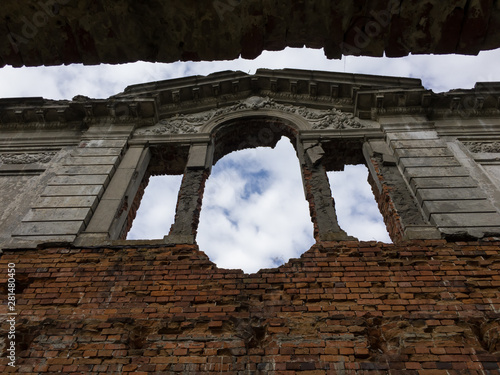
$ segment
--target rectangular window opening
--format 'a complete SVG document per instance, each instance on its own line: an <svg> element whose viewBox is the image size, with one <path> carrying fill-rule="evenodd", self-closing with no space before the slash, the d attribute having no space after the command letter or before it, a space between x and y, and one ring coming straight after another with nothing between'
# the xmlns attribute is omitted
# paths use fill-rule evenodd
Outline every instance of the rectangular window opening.
<svg viewBox="0 0 500 375"><path fill-rule="evenodd" d="M379 241L392 244L383 216L380 211L369 180L369 172L362 151L362 141L352 140L336 140L321 144L325 151L325 156L322 162L326 169L335 205L335 209L339 226L349 235L364 241Z"/></svg>
<svg viewBox="0 0 500 375"><path fill-rule="evenodd" d="M187 162L189 146L179 145L163 145L150 148L151 159L145 176L139 187L129 212L128 219L122 238L129 240L144 240L161 239L169 233L170 227L174 221L177 201L183 175Z"/></svg>
<svg viewBox="0 0 500 375"><path fill-rule="evenodd" d="M130 240L141 239L162 239L169 231L170 227L174 221L177 198L182 179L182 175L164 175L162 176L151 176L143 195L131 227L127 234L126 239Z"/></svg>
<svg viewBox="0 0 500 375"><path fill-rule="evenodd" d="M355 237L363 241L379 241L387 243L392 242L374 196L372 189L368 181L368 168L363 164L345 165L343 171L331 171L327 173L335 203L335 208L339 225L347 234Z"/></svg>

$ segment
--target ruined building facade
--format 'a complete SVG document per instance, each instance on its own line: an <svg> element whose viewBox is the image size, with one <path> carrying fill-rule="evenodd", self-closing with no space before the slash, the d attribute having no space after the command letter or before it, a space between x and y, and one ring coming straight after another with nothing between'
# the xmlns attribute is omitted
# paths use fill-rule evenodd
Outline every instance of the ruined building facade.
<svg viewBox="0 0 500 375"><path fill-rule="evenodd" d="M107 100L76 97L69 101L53 101L40 98L0 99L0 179L2 212L0 218L1 267L16 263L18 368L10 368L2 358L1 372L276 374L379 374L403 372L411 374L500 374L500 84L479 82L474 89L435 94L413 79L292 70L259 70L254 76L234 71L132 86ZM212 167L222 156L239 149L274 145L284 135L295 146L314 229L315 244L300 257L274 269L266 269L254 274L217 268L195 243L198 220L203 201L203 187ZM393 243L361 242L347 235L338 224L326 171L341 170L348 164L365 164L370 172L369 180ZM174 222L162 239L125 240L150 175L183 174ZM0 326L2 357L6 350L7 325ZM1 273L2 289L7 276Z"/></svg>

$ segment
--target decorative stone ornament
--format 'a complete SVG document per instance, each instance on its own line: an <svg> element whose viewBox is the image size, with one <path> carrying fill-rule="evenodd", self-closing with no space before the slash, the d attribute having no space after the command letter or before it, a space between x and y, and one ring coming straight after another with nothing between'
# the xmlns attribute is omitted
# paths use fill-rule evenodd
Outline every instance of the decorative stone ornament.
<svg viewBox="0 0 500 375"><path fill-rule="evenodd" d="M198 133L203 125L219 116L236 112L241 112L250 110L255 111L266 109L270 109L285 113L295 114L302 117L310 123L312 129L356 129L363 128L363 125L355 119L353 115L344 113L334 108L325 110L321 110L287 104L278 103L274 100L268 97L252 96L233 105L196 114L182 115L184 114L177 114L167 119L162 120L154 126L138 130L135 134L187 134Z"/></svg>
<svg viewBox="0 0 500 375"><path fill-rule="evenodd" d="M6 153L0 154L0 164L23 164L44 163L48 163L52 159L56 152L42 152L40 153Z"/></svg>
<svg viewBox="0 0 500 375"><path fill-rule="evenodd" d="M498 142L464 142L464 145L467 146L470 151L476 153L500 153L500 141L496 141Z"/></svg>

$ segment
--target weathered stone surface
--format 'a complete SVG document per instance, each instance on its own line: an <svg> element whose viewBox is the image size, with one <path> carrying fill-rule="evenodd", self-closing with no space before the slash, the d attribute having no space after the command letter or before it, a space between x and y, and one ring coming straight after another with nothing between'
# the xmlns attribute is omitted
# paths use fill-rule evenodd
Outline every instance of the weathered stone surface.
<svg viewBox="0 0 500 375"><path fill-rule="evenodd" d="M80 221L88 222L93 212L88 208L49 208L45 209L40 208L38 209L33 209L23 218L23 222L31 222L54 221Z"/></svg>
<svg viewBox="0 0 500 375"><path fill-rule="evenodd" d="M413 167L439 167L456 166L460 166L460 164L455 158L449 157L427 157L425 158L401 158L400 163L404 168Z"/></svg>
<svg viewBox="0 0 500 375"><path fill-rule="evenodd" d="M109 181L109 176L101 174L96 175L83 175L71 176L67 175L57 176L53 177L48 183L48 185L87 185L85 184L94 185L106 185Z"/></svg>
<svg viewBox="0 0 500 375"><path fill-rule="evenodd" d="M387 135L388 140L392 143L400 141L418 141L423 140L426 142L429 140L435 140L439 139L438 135L437 135L436 131L432 130L433 131L414 131L396 132L392 132ZM398 123L405 119L398 116L399 117L386 119L381 120L382 123Z"/></svg>
<svg viewBox="0 0 500 375"><path fill-rule="evenodd" d="M491 237L498 233L498 226L482 226L472 227L467 225L463 227L456 226L450 227L443 226L439 227L439 230L445 238L452 239L461 239L486 238Z"/></svg>
<svg viewBox="0 0 500 375"><path fill-rule="evenodd" d="M114 169L114 165L101 165L83 166L79 165L77 166L67 166L61 167L58 173L66 175L95 175L99 174L108 175L112 173Z"/></svg>
<svg viewBox="0 0 500 375"><path fill-rule="evenodd" d="M446 148L410 148L408 149L396 149L396 153L399 158L411 158L432 157L440 157L453 156L450 150Z"/></svg>
<svg viewBox="0 0 500 375"><path fill-rule="evenodd" d="M459 201L427 201L423 202L423 209L429 218L431 214L444 213L492 213L496 212L495 208L486 200L461 200Z"/></svg>
<svg viewBox="0 0 500 375"><path fill-rule="evenodd" d="M122 234L124 225L129 214L134 215L138 207L134 207L136 195L143 180L150 158L150 152L140 147L131 147L125 155L110 183L103 195L86 230L87 233L94 234L99 233L104 235L104 238L117 238ZM144 185L147 184L147 178Z"/></svg>
<svg viewBox="0 0 500 375"><path fill-rule="evenodd" d="M203 169L186 169L182 180L177 203L174 223L172 224L169 235L191 236L195 236L196 234L202 202L203 193L206 180L208 177L208 171Z"/></svg>
<svg viewBox="0 0 500 375"><path fill-rule="evenodd" d="M395 149L403 149L424 148L441 148L446 147L446 143L440 139L427 139L425 140L401 140L391 141L391 146Z"/></svg>
<svg viewBox="0 0 500 375"><path fill-rule="evenodd" d="M74 157L68 158L64 161L64 165L116 165L118 161L118 156L103 156L99 157Z"/></svg>
<svg viewBox="0 0 500 375"><path fill-rule="evenodd" d="M41 196L43 197L56 196L99 196L103 194L104 189L102 185L66 185L62 186L47 186L43 192Z"/></svg>
<svg viewBox="0 0 500 375"><path fill-rule="evenodd" d="M411 178L420 177L466 177L469 175L464 167L446 167L434 166L432 167L410 167L405 169L405 173Z"/></svg>
<svg viewBox="0 0 500 375"><path fill-rule="evenodd" d="M127 142L126 139L120 140L98 139L94 139L90 140L82 140L78 146L80 148L120 148L125 146Z"/></svg>
<svg viewBox="0 0 500 375"><path fill-rule="evenodd" d="M487 173L488 177L495 183L499 190L500 188L500 165L483 165L483 167Z"/></svg>
<svg viewBox="0 0 500 375"><path fill-rule="evenodd" d="M35 243L73 243L76 238L76 233L72 235L16 235L12 237L13 241L9 242L9 248L16 248L25 249L31 247Z"/></svg>
<svg viewBox="0 0 500 375"><path fill-rule="evenodd" d="M406 225L404 233L404 237L406 240L433 239L440 239L442 238L441 234L434 226L429 224L430 225Z"/></svg>
<svg viewBox="0 0 500 375"><path fill-rule="evenodd" d="M76 63L92 64L105 63L121 63L141 60L162 62L235 59L239 56L251 59L257 57L264 50L281 50L288 47L324 48L327 58L338 58L342 55L358 55L399 57L410 54L431 53L437 54L450 53L475 54L482 50L500 47L499 21L500 11L492 1L458 1L448 2L429 0L420 2L380 1L355 4L346 0L334 2L312 1L307 3L222 0L215 0L201 7L195 2L164 1L154 0L144 3L131 0L97 3L87 0L76 3L62 0L55 1L30 3L10 1L4 2L0 14L0 66L7 64L16 66L53 65Z"/></svg>
<svg viewBox="0 0 500 375"><path fill-rule="evenodd" d="M442 188L473 188L478 186L476 181L469 177L416 177L411 179L411 185L414 190L421 188L421 189Z"/></svg>
<svg viewBox="0 0 500 375"><path fill-rule="evenodd" d="M121 199L125 193L129 184L133 177L135 172L135 168L120 168L114 175L110 183L106 189L106 194L113 197L117 197L114 199Z"/></svg>
<svg viewBox="0 0 500 375"><path fill-rule="evenodd" d="M83 156L87 157L88 156L101 156L116 155L120 155L122 152L122 148L78 148L71 152L71 155L76 157Z"/></svg>
<svg viewBox="0 0 500 375"><path fill-rule="evenodd" d="M95 214L91 222L86 229L86 232L91 233L102 233L108 236L109 232L110 225L117 214L117 210L121 207L119 206L124 202L120 199L114 199L116 200L107 199L100 202L95 212Z"/></svg>
<svg viewBox="0 0 500 375"><path fill-rule="evenodd" d="M14 231L13 236L26 236L55 235L75 235L84 228L84 221L65 221L63 222L29 222L23 223Z"/></svg>
<svg viewBox="0 0 500 375"><path fill-rule="evenodd" d="M46 179L40 176L29 176L14 174L10 176L0 175L0 187L2 194L0 194L0 238L0 242L4 243L3 239L8 239L11 235L13 230L18 226L25 214L29 211L30 207L37 198L43 189ZM0 248L3 246L0 243Z"/></svg>
<svg viewBox="0 0 500 375"><path fill-rule="evenodd" d="M417 193L417 197L421 201L444 200L466 200L485 199L486 197L484 193L480 189L474 188L457 188L453 189L439 188L434 189L418 189Z"/></svg>
<svg viewBox="0 0 500 375"><path fill-rule="evenodd" d="M205 144L200 144L198 145L192 145L190 148L187 165L187 167L192 169L199 168L203 169L211 167L211 160L209 161L208 155L208 151L209 145Z"/></svg>
<svg viewBox="0 0 500 375"><path fill-rule="evenodd" d="M364 150L371 174L368 180L371 184L380 210L384 218L385 223L393 241L397 242L406 239L413 239L420 238L421 232L416 231L406 231L405 229L409 227L424 227L429 224L423 216L417 202L413 197L411 192L408 188L402 175L395 164L384 164L383 159L383 154L378 154L379 156L369 154L369 150L365 146ZM424 232L426 233L432 232L431 238L435 238L436 235L434 231ZM416 233L416 237L412 236Z"/></svg>
<svg viewBox="0 0 500 375"><path fill-rule="evenodd" d="M55 156L56 152L44 152L38 153L6 153L0 154L0 164L24 164L43 163L47 163Z"/></svg>
<svg viewBox="0 0 500 375"><path fill-rule="evenodd" d="M78 207L89 207L93 209L97 206L98 201L98 197L94 195L90 196L76 195L78 196L68 196L46 197L41 197L33 204L33 208L54 208L63 207L67 208Z"/></svg>
<svg viewBox="0 0 500 375"><path fill-rule="evenodd" d="M464 144L471 152L478 153L500 153L500 142L464 142Z"/></svg>
<svg viewBox="0 0 500 375"><path fill-rule="evenodd" d="M451 214L431 214L431 222L432 222L441 227L500 227L500 215L497 213L455 213Z"/></svg>

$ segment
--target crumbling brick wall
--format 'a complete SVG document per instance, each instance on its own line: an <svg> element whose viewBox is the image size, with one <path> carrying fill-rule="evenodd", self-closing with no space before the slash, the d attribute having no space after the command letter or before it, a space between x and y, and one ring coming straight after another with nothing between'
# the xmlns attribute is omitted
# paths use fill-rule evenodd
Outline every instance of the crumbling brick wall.
<svg viewBox="0 0 500 375"><path fill-rule="evenodd" d="M254 274L217 268L195 245L79 248L47 248L34 251L7 251L0 257L0 268L5 271L8 263L16 263L18 368L8 367L5 355L6 324L2 324L0 334L2 349L0 372L47 373L73 373L258 374L398 374L500 374L500 242L447 242L443 240L425 240L397 245L358 241L326 242L315 245L298 259L293 259L279 268L262 270ZM1 272L0 285L5 288L7 275ZM2 303L2 317L7 308Z"/></svg>

